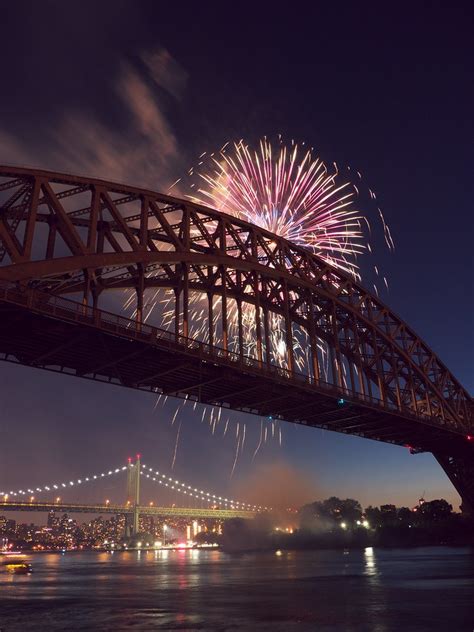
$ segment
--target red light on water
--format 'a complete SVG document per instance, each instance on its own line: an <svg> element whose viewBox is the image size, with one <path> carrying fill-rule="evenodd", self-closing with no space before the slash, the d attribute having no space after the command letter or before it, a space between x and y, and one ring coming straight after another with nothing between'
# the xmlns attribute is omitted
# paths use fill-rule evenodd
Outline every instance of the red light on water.
<svg viewBox="0 0 474 632"><path fill-rule="evenodd" d="M474 440L474 437L470 435L466 435L468 436L466 437L468 441L470 441Z"/></svg>

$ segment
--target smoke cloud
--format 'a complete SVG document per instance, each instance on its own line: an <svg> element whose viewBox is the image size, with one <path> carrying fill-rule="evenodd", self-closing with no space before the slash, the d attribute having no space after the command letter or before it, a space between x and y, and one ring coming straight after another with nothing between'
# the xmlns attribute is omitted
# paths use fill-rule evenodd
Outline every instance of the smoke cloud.
<svg viewBox="0 0 474 632"><path fill-rule="evenodd" d="M319 496L318 491L308 479L308 474L282 461L263 464L253 468L250 474L236 483L233 492L236 497L245 498L247 502L269 506L275 509L299 508L304 504L314 501Z"/></svg>

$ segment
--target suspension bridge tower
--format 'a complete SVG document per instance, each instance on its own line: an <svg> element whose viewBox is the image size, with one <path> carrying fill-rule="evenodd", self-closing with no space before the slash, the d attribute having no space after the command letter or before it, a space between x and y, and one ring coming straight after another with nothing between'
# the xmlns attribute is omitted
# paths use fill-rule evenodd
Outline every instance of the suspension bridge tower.
<svg viewBox="0 0 474 632"><path fill-rule="evenodd" d="M140 481L141 471L140 454L137 454L135 464L130 457L128 461L127 480L127 504L130 504L133 508L133 514L126 514L126 536L129 537L138 534L139 530L139 513L140 491Z"/></svg>

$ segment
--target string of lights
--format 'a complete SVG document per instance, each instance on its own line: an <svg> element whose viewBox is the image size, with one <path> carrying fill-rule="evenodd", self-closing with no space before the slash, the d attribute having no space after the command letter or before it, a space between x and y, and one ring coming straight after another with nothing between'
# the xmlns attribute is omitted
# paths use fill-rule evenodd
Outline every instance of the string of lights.
<svg viewBox="0 0 474 632"><path fill-rule="evenodd" d="M223 504L227 507L230 506L251 511L262 511L269 509L259 505L255 505L219 496L206 491L195 488L183 482L168 476L142 463L142 475L151 480L171 489L203 501L210 503L218 503Z"/></svg>
<svg viewBox="0 0 474 632"><path fill-rule="evenodd" d="M268 508L220 496L207 491L197 489L186 483L173 478L165 474L146 465L142 464L140 471L141 475L163 486L199 500L214 504L220 504L226 507L239 508L250 511L261 511L268 510ZM96 474L91 475L65 482L52 483L52 484L7 491L0 491L0 496L6 499L13 497L31 495L52 492L57 492L87 483L92 482L124 472L129 468L136 466L130 463L129 464Z"/></svg>
<svg viewBox="0 0 474 632"><path fill-rule="evenodd" d="M117 474L127 470L127 465L97 474L95 474L66 482L56 483L48 485L39 486L34 488L27 488L26 490L20 489L16 491L0 491L0 496L21 496L54 491L58 491L104 478Z"/></svg>

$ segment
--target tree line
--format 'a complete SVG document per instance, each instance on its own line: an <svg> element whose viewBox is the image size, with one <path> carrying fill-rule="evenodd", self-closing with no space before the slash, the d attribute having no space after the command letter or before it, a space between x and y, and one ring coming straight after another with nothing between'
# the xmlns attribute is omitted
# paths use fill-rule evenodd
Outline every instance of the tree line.
<svg viewBox="0 0 474 632"><path fill-rule="evenodd" d="M253 521L237 519L225 522L219 543L228 550L286 548L290 549L307 548L355 548L372 546L474 545L474 519L472 515L456 513L445 499L421 500L415 508L399 507L392 504L384 504L376 507L372 506L363 509L359 501L352 499L341 499L333 496L325 500L312 502L301 507L297 514L290 515L284 512L258 515ZM289 524L295 525L288 529ZM203 533L202 538L208 537Z"/></svg>

